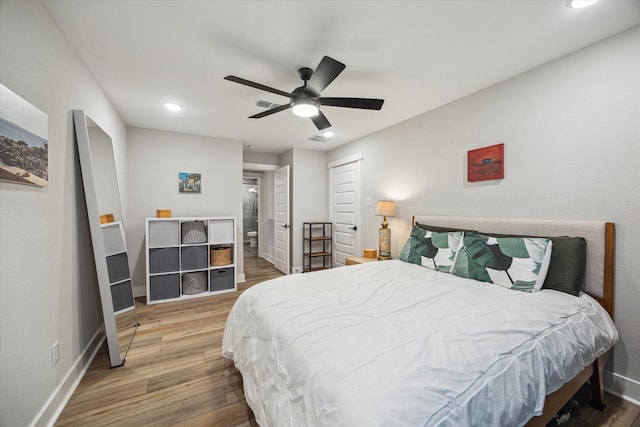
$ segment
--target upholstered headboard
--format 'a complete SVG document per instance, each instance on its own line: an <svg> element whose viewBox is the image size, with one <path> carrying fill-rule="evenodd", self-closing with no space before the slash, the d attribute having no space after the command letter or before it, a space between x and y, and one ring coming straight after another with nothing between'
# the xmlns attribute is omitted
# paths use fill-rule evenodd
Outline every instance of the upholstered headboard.
<svg viewBox="0 0 640 427"><path fill-rule="evenodd" d="M584 237L587 242L587 261L585 283L583 289L598 300L613 318L614 257L614 243L615 227L613 223L600 221L561 220L539 219L493 218L471 217L434 216L413 216L413 223L417 222L430 225L475 230L488 233L497 233L552 237L553 236L563 236Z"/></svg>

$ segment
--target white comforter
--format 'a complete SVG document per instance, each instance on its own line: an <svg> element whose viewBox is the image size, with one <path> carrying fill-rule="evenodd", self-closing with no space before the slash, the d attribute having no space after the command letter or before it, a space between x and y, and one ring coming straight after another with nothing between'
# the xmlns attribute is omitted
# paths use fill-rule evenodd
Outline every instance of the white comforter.
<svg viewBox="0 0 640 427"><path fill-rule="evenodd" d="M579 297L548 290L530 294L433 271L423 267L398 261L385 261L283 277L256 285L243 293L228 316L223 342L223 355L234 360L243 377L245 396L261 426L516 426L541 413L545 395L556 390L617 341L617 331L607 313L587 294Z"/></svg>

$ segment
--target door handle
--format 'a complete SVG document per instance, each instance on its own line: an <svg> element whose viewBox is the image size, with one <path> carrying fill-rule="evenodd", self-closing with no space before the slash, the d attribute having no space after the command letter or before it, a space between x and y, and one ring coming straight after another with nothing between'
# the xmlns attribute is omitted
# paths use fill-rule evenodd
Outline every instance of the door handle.
<svg viewBox="0 0 640 427"><path fill-rule="evenodd" d="M291 225L287 224L281 226L286 229L292 228L291 227Z"/></svg>
<svg viewBox="0 0 640 427"><path fill-rule="evenodd" d="M353 229L351 230L357 231L357 226L354 226L350 228Z"/></svg>

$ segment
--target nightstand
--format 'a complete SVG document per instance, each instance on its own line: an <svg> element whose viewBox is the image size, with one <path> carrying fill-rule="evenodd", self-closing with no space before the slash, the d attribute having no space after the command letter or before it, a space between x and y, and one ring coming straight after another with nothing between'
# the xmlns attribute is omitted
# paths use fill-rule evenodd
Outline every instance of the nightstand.
<svg viewBox="0 0 640 427"><path fill-rule="evenodd" d="M360 264L370 262L378 261L377 258L368 258L362 257L358 256L360 257L354 257L346 258L345 261L345 266L352 265Z"/></svg>

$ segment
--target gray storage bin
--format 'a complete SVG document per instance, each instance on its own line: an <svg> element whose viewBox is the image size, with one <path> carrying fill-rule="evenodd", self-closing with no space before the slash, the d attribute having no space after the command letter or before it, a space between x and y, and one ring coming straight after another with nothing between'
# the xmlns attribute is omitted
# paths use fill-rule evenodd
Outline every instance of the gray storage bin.
<svg viewBox="0 0 640 427"><path fill-rule="evenodd" d="M203 221L189 221L181 223L182 233L182 244L192 244L205 243L208 241L207 236L205 225Z"/></svg>
<svg viewBox="0 0 640 427"><path fill-rule="evenodd" d="M110 286L114 311L115 312L131 307L135 304L133 296L132 289L131 281L127 281L114 285Z"/></svg>
<svg viewBox="0 0 640 427"><path fill-rule="evenodd" d="M181 248L181 270L190 270L203 269L208 267L208 246L190 246Z"/></svg>
<svg viewBox="0 0 640 427"><path fill-rule="evenodd" d="M124 239L119 222L114 224L104 225L102 227L103 242L105 250L105 255L108 256L119 253L126 252L126 247Z"/></svg>
<svg viewBox="0 0 640 427"><path fill-rule="evenodd" d="M214 269L210 271L210 290L211 292L223 290L234 289L234 270L233 266L228 268Z"/></svg>
<svg viewBox="0 0 640 427"><path fill-rule="evenodd" d="M106 257L109 280L110 283L115 283L124 280L129 279L130 275L128 262L127 253L122 253L114 255Z"/></svg>
<svg viewBox="0 0 640 427"><path fill-rule="evenodd" d="M169 221L150 221L148 233L149 245L152 247L175 246L179 245L180 241L180 236L179 221L175 220Z"/></svg>
<svg viewBox="0 0 640 427"><path fill-rule="evenodd" d="M179 256L180 249L177 247L172 247L168 248L149 248L149 272L152 274L157 273L177 271L180 269Z"/></svg>
<svg viewBox="0 0 640 427"><path fill-rule="evenodd" d="M180 274L169 274L150 277L149 288L150 286L150 300L158 300L176 298L180 297Z"/></svg>
<svg viewBox="0 0 640 427"><path fill-rule="evenodd" d="M182 295L193 295L201 293L207 291L207 271L200 271L198 272L187 272L182 275Z"/></svg>

